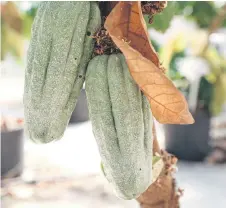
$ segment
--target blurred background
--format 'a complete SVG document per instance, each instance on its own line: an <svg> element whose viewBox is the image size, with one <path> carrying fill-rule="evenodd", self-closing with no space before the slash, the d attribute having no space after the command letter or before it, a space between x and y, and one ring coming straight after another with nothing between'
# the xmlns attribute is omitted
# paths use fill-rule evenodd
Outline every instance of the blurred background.
<svg viewBox="0 0 226 208"><path fill-rule="evenodd" d="M161 125L157 123L157 134L161 147L174 154L179 158L178 171L175 176L180 187L185 190L184 195L181 199L181 208L199 208L226 207L226 86L226 2L220 1L205 2L193 1L169 2L167 8L161 13L154 16L153 23L148 26L150 37L168 76L185 96L196 123L188 126L180 125ZM7 208L44 208L110 207L139 207L135 200L129 201L120 200L116 197L100 172L100 158L89 120L84 88L63 138L59 141L48 144L36 144L30 141L23 132L23 105L22 101L24 82L24 74L26 63L26 53L29 43L31 26L38 6L38 2L17 2L1 1L1 80L0 84L1 128L1 191L2 207ZM145 18L148 23L148 17Z"/></svg>

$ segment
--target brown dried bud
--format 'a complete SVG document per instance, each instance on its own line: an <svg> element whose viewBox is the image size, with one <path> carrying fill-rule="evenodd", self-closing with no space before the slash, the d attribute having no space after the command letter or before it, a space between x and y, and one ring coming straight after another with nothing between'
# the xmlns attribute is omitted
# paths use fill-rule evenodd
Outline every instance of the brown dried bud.
<svg viewBox="0 0 226 208"><path fill-rule="evenodd" d="M150 25L153 21L153 16L158 13L162 12L163 10L167 5L167 1L142 1L141 3L141 7L143 15L149 15L149 23Z"/></svg>

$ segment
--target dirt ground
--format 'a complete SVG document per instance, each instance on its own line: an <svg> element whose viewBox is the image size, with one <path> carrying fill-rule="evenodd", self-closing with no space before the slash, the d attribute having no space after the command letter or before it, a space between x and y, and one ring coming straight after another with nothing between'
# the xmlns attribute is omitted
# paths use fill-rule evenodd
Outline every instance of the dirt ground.
<svg viewBox="0 0 226 208"><path fill-rule="evenodd" d="M10 179L7 181L2 181L3 186L2 193L2 207L5 208L95 208L103 207L108 208L134 208L139 207L135 200L128 201L122 200L117 198L100 172L100 159L97 147L92 133L90 121L80 124L70 125L66 131L64 137L59 141L43 145L34 144L25 137L24 172L21 179ZM191 163L179 162L176 176L179 187L185 190L184 195L181 199L181 208L222 208L226 207L226 165L211 165L203 163ZM161 138L161 131L158 136Z"/></svg>

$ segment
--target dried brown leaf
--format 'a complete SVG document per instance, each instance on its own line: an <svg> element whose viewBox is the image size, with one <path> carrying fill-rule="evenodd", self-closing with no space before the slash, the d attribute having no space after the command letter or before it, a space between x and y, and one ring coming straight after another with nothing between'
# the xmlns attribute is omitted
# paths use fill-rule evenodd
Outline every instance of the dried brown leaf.
<svg viewBox="0 0 226 208"><path fill-rule="evenodd" d="M119 49L121 50L125 57L132 77L149 100L152 112L156 119L161 123L176 124L190 124L194 122L194 120L188 109L187 102L181 93L165 75L160 68L161 68L158 56L150 42L144 19L142 14L140 1L136 2L119 2L112 11L107 18L104 25L112 39Z"/></svg>

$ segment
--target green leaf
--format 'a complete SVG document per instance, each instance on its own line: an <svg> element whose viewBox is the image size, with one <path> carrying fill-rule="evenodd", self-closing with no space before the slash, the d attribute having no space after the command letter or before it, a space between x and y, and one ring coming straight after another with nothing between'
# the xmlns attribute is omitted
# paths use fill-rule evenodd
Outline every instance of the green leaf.
<svg viewBox="0 0 226 208"><path fill-rule="evenodd" d="M161 156L153 156L152 161L152 165L156 164L161 158Z"/></svg>
<svg viewBox="0 0 226 208"><path fill-rule="evenodd" d="M215 7L214 2L208 1L177 1L178 8L177 13L177 15L182 15L191 20L193 20L202 28L206 28L210 25L213 18L214 18L218 11L219 10ZM189 10L191 12L186 12ZM225 24L226 26L226 23L224 23Z"/></svg>
<svg viewBox="0 0 226 208"><path fill-rule="evenodd" d="M216 9L214 6L213 2L203 1L196 1L193 7L193 11L191 15L193 16L198 24L201 28L205 28L209 27L209 26L212 21L212 20L216 15L217 14Z"/></svg>
<svg viewBox="0 0 226 208"><path fill-rule="evenodd" d="M104 175L105 176L106 176L106 172L105 174L103 163L101 162L100 164L101 170Z"/></svg>

